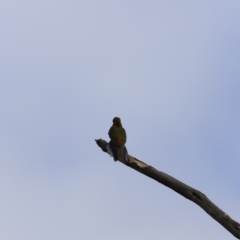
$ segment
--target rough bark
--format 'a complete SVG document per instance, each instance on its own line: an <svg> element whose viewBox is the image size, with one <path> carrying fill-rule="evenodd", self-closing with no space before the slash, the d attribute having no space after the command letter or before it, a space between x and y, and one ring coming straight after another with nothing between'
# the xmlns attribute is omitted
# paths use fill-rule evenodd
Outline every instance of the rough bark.
<svg viewBox="0 0 240 240"><path fill-rule="evenodd" d="M240 239L240 224L232 219L230 218L231 217L219 208L212 202L201 192L187 185L165 173L161 172L156 169L137 159L129 155L128 161L125 165L132 168L137 171L149 177L170 188L184 197L195 203L199 206L214 219L219 223L227 230L238 239ZM99 139L95 140L98 146L106 153L106 147L108 143L105 140Z"/></svg>

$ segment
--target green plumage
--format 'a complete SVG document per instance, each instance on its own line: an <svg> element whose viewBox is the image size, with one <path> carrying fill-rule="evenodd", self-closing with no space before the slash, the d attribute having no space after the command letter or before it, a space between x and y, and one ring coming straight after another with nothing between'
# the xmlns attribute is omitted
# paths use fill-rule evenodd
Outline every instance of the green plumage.
<svg viewBox="0 0 240 240"><path fill-rule="evenodd" d="M122 126L120 118L116 117L113 120L113 124L109 130L109 132L108 133L111 140L109 143L110 148L115 161L118 160L125 162L127 159L128 153L127 155L127 150L125 146L125 145L127 138L125 129Z"/></svg>
<svg viewBox="0 0 240 240"><path fill-rule="evenodd" d="M123 146L126 142L127 138L125 129L121 126L118 126L112 125L112 127L110 128L108 133L111 140L112 140L116 143L119 138L122 140L123 144Z"/></svg>

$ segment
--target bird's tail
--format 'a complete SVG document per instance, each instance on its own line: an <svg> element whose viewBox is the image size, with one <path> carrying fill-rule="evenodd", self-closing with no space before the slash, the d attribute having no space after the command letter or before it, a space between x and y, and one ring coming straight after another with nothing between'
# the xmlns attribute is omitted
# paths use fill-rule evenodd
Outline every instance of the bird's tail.
<svg viewBox="0 0 240 240"><path fill-rule="evenodd" d="M125 163L128 161L128 152L126 147L124 146L122 147L116 147L117 159L122 162Z"/></svg>
<svg viewBox="0 0 240 240"><path fill-rule="evenodd" d="M107 146L106 149L110 156L114 158L115 162L116 161L118 160L124 163L126 163L128 160L128 152L126 147L125 146L121 147L116 146L112 141L110 141Z"/></svg>

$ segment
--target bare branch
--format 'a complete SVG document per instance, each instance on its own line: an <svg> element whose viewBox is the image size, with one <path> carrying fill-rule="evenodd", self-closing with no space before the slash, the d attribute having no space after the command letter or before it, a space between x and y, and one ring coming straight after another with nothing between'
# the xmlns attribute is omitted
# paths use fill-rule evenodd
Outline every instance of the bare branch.
<svg viewBox="0 0 240 240"><path fill-rule="evenodd" d="M212 202L201 192L187 185L165 173L161 172L156 169L137 159L129 155L128 161L125 165L132 168L137 171L149 177L170 188L184 197L192 201L198 205L214 219L219 223L233 235L238 239L240 239L240 224L232 219ZM98 146L106 153L106 147L108 143L105 140L99 139L95 140Z"/></svg>

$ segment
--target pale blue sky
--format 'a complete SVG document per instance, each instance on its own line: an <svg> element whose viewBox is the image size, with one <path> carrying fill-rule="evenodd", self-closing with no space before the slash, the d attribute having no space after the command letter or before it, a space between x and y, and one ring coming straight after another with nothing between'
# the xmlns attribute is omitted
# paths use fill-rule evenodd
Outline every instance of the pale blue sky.
<svg viewBox="0 0 240 240"><path fill-rule="evenodd" d="M72 1L28 1L2 1L0 8L0 110L1 114L0 123L0 240L130 240L163 239L167 240L186 239L202 240L207 239L230 240L234 237L196 205L167 188L123 165L115 162L95 145L94 139L99 138L109 139L107 133L113 117L120 116L128 135L127 147L130 154L166 173L201 191L235 220L240 221L240 108L240 4L239 0L221 1L206 0L196 1Z"/></svg>

